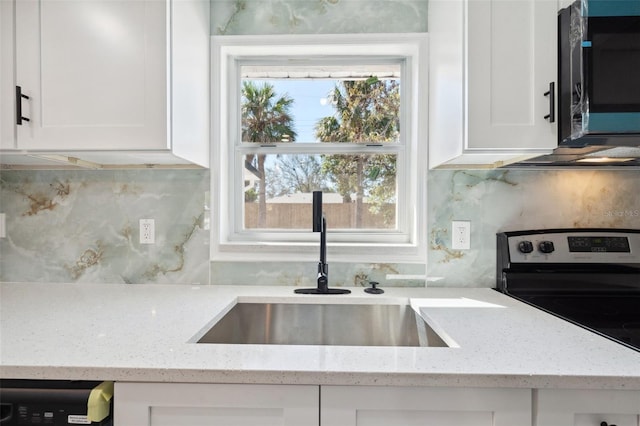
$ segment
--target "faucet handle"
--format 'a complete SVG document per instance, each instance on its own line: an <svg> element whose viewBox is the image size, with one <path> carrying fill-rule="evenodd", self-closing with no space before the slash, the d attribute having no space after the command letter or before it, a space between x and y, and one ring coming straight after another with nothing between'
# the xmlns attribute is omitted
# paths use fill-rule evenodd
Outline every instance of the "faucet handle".
<svg viewBox="0 0 640 426"><path fill-rule="evenodd" d="M318 274L317 281L317 290L321 293L328 293L328 279L327 275L323 272L319 272Z"/></svg>

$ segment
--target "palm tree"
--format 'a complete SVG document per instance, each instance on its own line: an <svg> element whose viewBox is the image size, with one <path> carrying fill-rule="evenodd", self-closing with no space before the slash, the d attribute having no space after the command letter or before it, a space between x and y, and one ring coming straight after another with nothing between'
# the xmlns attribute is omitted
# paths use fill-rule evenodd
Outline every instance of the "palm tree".
<svg viewBox="0 0 640 426"><path fill-rule="evenodd" d="M242 118L242 142L269 143L280 142L284 140L295 141L296 134L293 130L293 118L289 111L294 101L286 95L278 97L272 85L265 83L259 86L254 81L244 81L242 91L242 104L241 108ZM265 164L266 154L257 154L257 168L260 179L258 195L259 204L258 227L266 228L266 193ZM255 155L251 155L245 160L253 164Z"/></svg>
<svg viewBox="0 0 640 426"><path fill-rule="evenodd" d="M396 80L382 81L375 77L366 80L350 81L343 81L336 85L331 95L336 112L334 116L326 117L319 120L315 128L317 138L322 142L379 143L396 141L399 135L399 110L400 106L399 85ZM351 194L356 193L356 211L355 228L362 228L365 191L375 182L386 186L395 185L395 156L389 155L356 154L358 155L331 155L325 157L324 166L326 170L333 177L339 193L343 196L343 202L351 202ZM379 188L372 193L380 195L390 193Z"/></svg>

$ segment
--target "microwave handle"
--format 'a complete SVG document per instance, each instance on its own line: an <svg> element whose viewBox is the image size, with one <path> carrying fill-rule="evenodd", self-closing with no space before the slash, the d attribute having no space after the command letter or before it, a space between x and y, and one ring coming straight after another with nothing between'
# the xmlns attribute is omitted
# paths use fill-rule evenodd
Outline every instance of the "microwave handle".
<svg viewBox="0 0 640 426"><path fill-rule="evenodd" d="M543 94L545 97L549 96L549 114L545 115L544 118L545 120L549 120L550 124L555 122L555 82L549 82L549 90Z"/></svg>

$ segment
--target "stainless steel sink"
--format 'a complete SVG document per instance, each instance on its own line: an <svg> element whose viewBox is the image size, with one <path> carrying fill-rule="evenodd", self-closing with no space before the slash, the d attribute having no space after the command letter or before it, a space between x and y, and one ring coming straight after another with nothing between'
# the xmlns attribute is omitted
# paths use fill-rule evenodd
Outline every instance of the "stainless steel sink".
<svg viewBox="0 0 640 426"><path fill-rule="evenodd" d="M288 303L237 303L233 308L208 330L196 343L216 344L321 345L356 346L423 346L446 347L446 343L421 316L408 305L372 304L365 305L355 304L310 304Z"/></svg>

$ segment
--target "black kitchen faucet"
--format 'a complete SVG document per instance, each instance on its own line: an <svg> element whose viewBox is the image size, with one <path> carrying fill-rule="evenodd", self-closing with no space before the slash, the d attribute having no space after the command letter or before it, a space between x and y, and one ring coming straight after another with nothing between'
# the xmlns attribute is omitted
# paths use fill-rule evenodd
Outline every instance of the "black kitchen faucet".
<svg viewBox="0 0 640 426"><path fill-rule="evenodd" d="M328 286L328 265L326 261L326 220L324 216L322 205L322 191L313 191L313 224L312 226L313 232L320 232L320 259L318 264L317 281L317 288L295 289L295 293L304 294L347 294L351 291L347 289L330 289Z"/></svg>

